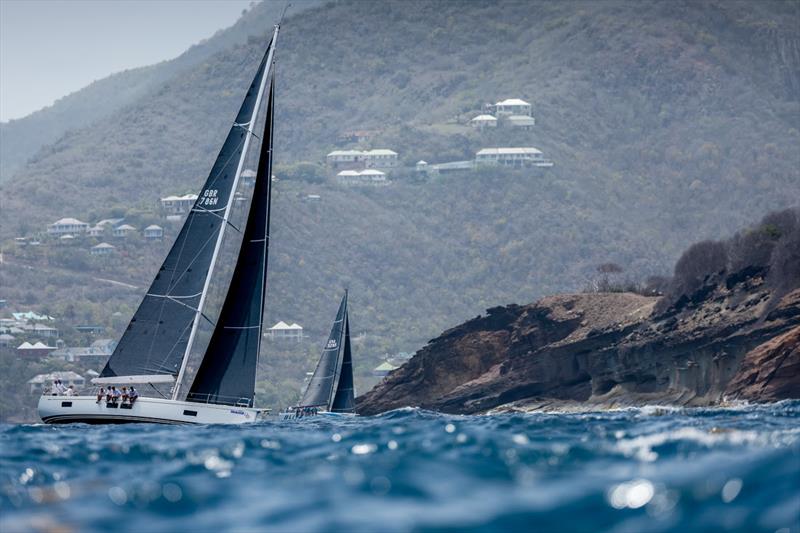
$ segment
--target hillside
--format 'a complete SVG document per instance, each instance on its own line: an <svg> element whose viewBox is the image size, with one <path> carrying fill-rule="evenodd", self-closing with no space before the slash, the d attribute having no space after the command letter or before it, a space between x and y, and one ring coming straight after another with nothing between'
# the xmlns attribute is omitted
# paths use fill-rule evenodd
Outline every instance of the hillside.
<svg viewBox="0 0 800 533"><path fill-rule="evenodd" d="M452 413L475 413L495 409L548 410L614 408L647 404L690 406L718 405L732 400L769 401L800 398L800 241L800 208L770 215L761 222L723 242L707 241L693 245L680 257L666 294L660 298L622 292L549 296L532 304L500 306L441 334L373 389L358 399L359 413L369 415L410 405Z"/></svg>
<svg viewBox="0 0 800 533"><path fill-rule="evenodd" d="M242 18L234 25L195 45L175 59L164 61L155 65L127 70L96 81L85 88L60 98L51 105L20 119L0 123L0 183L11 178L40 148L57 141L68 131L78 129L95 123L126 106L146 97L163 83L181 74L184 70L196 66L227 47L245 43L250 35L261 35L264 20L275 19L282 6L275 2L265 2L256 6L250 15ZM293 11L298 12L318 4L316 0L303 0Z"/></svg>
<svg viewBox="0 0 800 533"><path fill-rule="evenodd" d="M340 2L312 8L286 19L278 51L277 158L268 318L301 321L313 335L323 336L344 286L350 286L353 330L366 332L368 341L357 356L357 370L365 377L385 352L413 351L441 331L490 306L583 288L594 277L596 265L613 260L634 280L668 272L686 242L721 237L770 210L791 205L800 195L800 29L800 7L788 2L509 2L505 3L421 2ZM0 230L8 253L10 237L31 235L63 216L94 220L113 214L155 213L159 196L197 190L211 165L265 42L254 39L231 43L106 116L97 127L77 127L41 151L4 186ZM424 182L406 171L396 172L391 187L369 190L339 187L325 179L318 164L329 150L353 146L339 139L344 131L373 130L368 146L394 148L404 164L473 158L475 150L488 146L536 146L557 163L551 170L487 170ZM108 327L119 333L160 259L156 252L120 258L110 269L114 277L141 287L135 290L85 284L68 273L94 267L64 264L63 276L36 275L4 265L8 306L32 306L62 313L78 292L95 307L94 316L126 315ZM477 132L463 125L484 103L517 96L531 101L538 125L530 132ZM246 23L269 32L268 12L253 8ZM305 201L307 194L320 194L320 203ZM63 255L54 252L48 257L57 266ZM306 369L295 368L294 387Z"/></svg>

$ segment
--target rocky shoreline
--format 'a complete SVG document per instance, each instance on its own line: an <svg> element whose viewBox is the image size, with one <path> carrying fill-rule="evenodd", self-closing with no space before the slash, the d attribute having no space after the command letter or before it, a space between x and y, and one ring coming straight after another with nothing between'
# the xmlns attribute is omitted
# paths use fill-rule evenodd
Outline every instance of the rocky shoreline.
<svg viewBox="0 0 800 533"><path fill-rule="evenodd" d="M409 405L450 413L470 414L503 411L579 411L647 405L702 406L722 405L739 400L761 402L800 397L800 289L778 292L768 284L765 270L749 268L729 275L723 272L708 277L701 286L665 311L655 312L659 298L627 293L589 293L548 297L527 306L511 305L489 309L487 313L449 330L417 352L413 358L358 400L358 413L370 415Z"/></svg>

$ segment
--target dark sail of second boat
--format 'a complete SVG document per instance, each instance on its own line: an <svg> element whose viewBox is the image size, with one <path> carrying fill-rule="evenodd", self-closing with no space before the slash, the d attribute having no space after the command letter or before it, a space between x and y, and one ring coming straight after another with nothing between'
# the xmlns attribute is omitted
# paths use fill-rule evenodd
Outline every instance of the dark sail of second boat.
<svg viewBox="0 0 800 533"><path fill-rule="evenodd" d="M349 327L349 320L347 308L347 292L345 292L322 354L298 408L312 407L324 411L339 413L355 413L354 387Z"/></svg>

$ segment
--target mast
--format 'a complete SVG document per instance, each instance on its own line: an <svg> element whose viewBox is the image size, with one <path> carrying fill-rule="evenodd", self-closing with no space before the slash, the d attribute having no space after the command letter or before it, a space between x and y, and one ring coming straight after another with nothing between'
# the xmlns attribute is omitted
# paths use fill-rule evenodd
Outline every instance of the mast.
<svg viewBox="0 0 800 533"><path fill-rule="evenodd" d="M270 82L263 135L251 206L248 215L241 246L225 299L215 327L203 358L186 397L187 401L246 406L252 406L255 393L255 382L263 325L263 315L267 270L271 189L272 134L274 112L274 72Z"/></svg>
<svg viewBox="0 0 800 533"><path fill-rule="evenodd" d="M188 361L196 336L209 286L216 263L231 210L236 199L230 194L224 213L223 223L217 237L211 263L205 281L200 299L192 325L191 331L172 393L172 399L177 400L181 390ZM232 187L234 193L237 187L253 133L250 128L254 127L265 89L267 85L268 75L272 65L274 52L280 25L276 24L268 50L261 66L261 78L256 101L249 119L246 123L238 123L234 126L245 128L247 135L239 159Z"/></svg>
<svg viewBox="0 0 800 533"><path fill-rule="evenodd" d="M140 383L156 383L175 382L175 377L179 376L179 382L173 389L174 395L178 392L187 363L186 358L196 337L198 325L201 319L209 320L203 312L210 279L219 254L219 245L230 221L230 206L234 203L235 187L238 183L251 140L251 123L261 104L273 47L271 43L261 62L234 121L198 197L161 266L114 351L101 372L101 378L112 383L115 378L138 379Z"/></svg>

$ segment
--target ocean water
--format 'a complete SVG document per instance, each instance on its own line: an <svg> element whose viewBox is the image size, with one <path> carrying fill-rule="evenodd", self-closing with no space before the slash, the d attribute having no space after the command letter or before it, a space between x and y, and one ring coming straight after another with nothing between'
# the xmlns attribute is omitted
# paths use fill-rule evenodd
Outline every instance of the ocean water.
<svg viewBox="0 0 800 533"><path fill-rule="evenodd" d="M449 416L410 408L375 417L261 423L253 426L88 426L0 425L0 532L25 531L136 531L140 532L309 531L572 531L580 532L735 531L800 532L800 402L783 402L771 405L720 409L675 409L655 407L583 414L515 414L491 416Z"/></svg>

